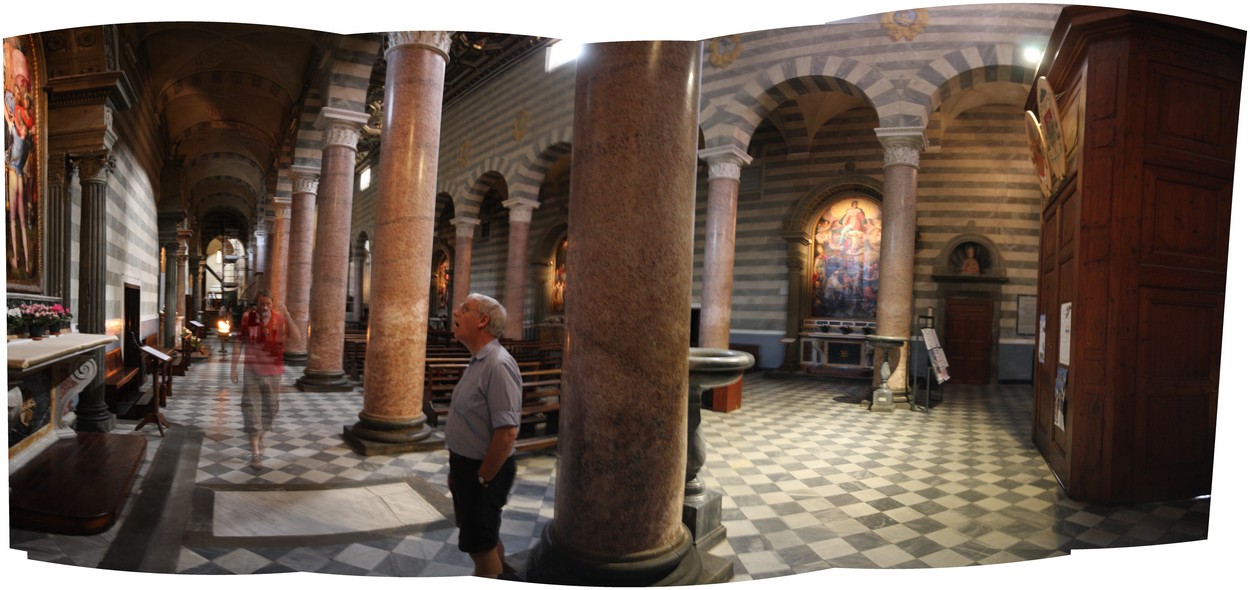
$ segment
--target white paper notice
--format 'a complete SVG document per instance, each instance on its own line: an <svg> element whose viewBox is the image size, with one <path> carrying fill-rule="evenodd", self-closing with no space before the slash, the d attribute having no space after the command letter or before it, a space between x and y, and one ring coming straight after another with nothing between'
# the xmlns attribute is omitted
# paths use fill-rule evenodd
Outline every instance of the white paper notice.
<svg viewBox="0 0 1250 590"><path fill-rule="evenodd" d="M1062 303L1060 311L1061 317L1059 348L1058 352L1059 358L1058 362L1062 365L1070 365L1071 328L1072 312L1072 302Z"/></svg>
<svg viewBox="0 0 1250 590"><path fill-rule="evenodd" d="M1045 364L1046 332L1046 322L1047 318L1046 314L1042 314L1039 316L1038 327L1037 348L1037 352L1039 364Z"/></svg>

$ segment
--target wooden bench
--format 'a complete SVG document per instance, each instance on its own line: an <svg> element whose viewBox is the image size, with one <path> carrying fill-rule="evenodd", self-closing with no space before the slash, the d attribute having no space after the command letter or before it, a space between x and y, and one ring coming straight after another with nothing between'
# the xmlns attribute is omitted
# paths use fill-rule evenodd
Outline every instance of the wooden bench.
<svg viewBox="0 0 1250 590"><path fill-rule="evenodd" d="M105 356L105 399L110 411L116 414L120 414L118 405L128 400L139 385L138 381L141 371L139 367L125 367L120 346L107 352Z"/></svg>
<svg viewBox="0 0 1250 590"><path fill-rule="evenodd" d="M540 363L532 361L525 364L530 368L522 368L522 405L520 413L521 422L516 445L518 452L532 452L553 447L558 443L559 415L559 399L562 368L533 368ZM437 426L439 417L444 416L449 412L451 392L463 371L464 365L427 365L428 401L426 411L431 425Z"/></svg>

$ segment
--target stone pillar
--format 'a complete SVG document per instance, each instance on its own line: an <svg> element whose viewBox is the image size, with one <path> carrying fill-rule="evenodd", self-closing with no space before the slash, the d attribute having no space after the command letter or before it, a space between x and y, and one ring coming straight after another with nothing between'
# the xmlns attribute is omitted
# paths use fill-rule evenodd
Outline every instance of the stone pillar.
<svg viewBox="0 0 1250 590"><path fill-rule="evenodd" d="M508 254L506 267L505 308L508 312L505 338L517 340L523 338L526 284L526 278L528 267L528 238L533 210L539 206L538 201L519 197L506 200L502 204L508 208L510 221Z"/></svg>
<svg viewBox="0 0 1250 590"><path fill-rule="evenodd" d="M190 319L203 322L202 316L204 292L203 289L203 279L205 262L204 257L199 254L192 254L189 259L189 268L191 273L192 307L190 314Z"/></svg>
<svg viewBox="0 0 1250 590"><path fill-rule="evenodd" d="M288 236L286 278L286 304L289 314L302 333L298 342L288 340L286 346L285 363L295 365L304 365L307 360L307 337L309 330L309 306L312 275L313 237L315 209L315 196L318 189L319 170L309 167L297 166L291 168L292 189L291 206L291 217Z"/></svg>
<svg viewBox="0 0 1250 590"><path fill-rule="evenodd" d="M326 107L320 111L316 126L325 130L325 145L322 152L317 208L316 245L313 264L316 275L312 285L307 365L303 376L296 381L296 387L303 391L351 391L354 386L347 378L343 365L346 296L356 150L360 129L368 120L368 114Z"/></svg>
<svg viewBox="0 0 1250 590"><path fill-rule="evenodd" d="M288 239L291 217L291 198L274 197L273 201L274 215L274 222L273 231L269 241L269 247L267 269L267 283L274 300L286 302L287 287L288 249Z"/></svg>
<svg viewBox="0 0 1250 590"><path fill-rule="evenodd" d="M268 266L268 253L269 249L268 234L264 226L266 222L262 221L254 232L255 246L253 260L253 270L254 276L257 280L256 289L263 288L267 288Z"/></svg>
<svg viewBox="0 0 1250 590"><path fill-rule="evenodd" d="M62 298L63 305L69 307L71 301L70 284L70 271L72 263L70 256L70 236L72 221L71 209L67 187L72 175L68 164L67 155L63 152L54 152L49 158L47 164L47 200L45 228L47 234L45 256L45 275L48 295Z"/></svg>
<svg viewBox="0 0 1250 590"><path fill-rule="evenodd" d="M159 231L164 263L164 291L161 298L163 302L162 310L164 317L161 327L161 335L159 341L164 348L172 347L176 344L177 314L177 253L178 247L176 227L165 228L161 227ZM163 224L170 224L175 222L163 220Z"/></svg>
<svg viewBox="0 0 1250 590"><path fill-rule="evenodd" d="M877 135L884 148L884 191L880 281L877 308L877 333L882 336L908 339L898 351L898 359L892 358L890 364L894 368L887 384L893 392L905 392L907 387L908 362L912 324L913 283L915 248L917 180L919 166L919 155L926 147L924 129L919 127L877 129ZM874 364L880 366L879 359Z"/></svg>
<svg viewBox="0 0 1250 590"><path fill-rule="evenodd" d="M423 385L430 291L428 277L432 256L437 169L444 74L451 42L448 32L389 32L384 100L390 115L383 121L378 179L377 227L373 243L374 268L364 382L364 407L356 424L344 429L344 437L357 454L405 453L432 434L423 411Z"/></svg>
<svg viewBox="0 0 1250 590"><path fill-rule="evenodd" d="M702 150L699 155L708 163L708 190L700 319L699 342L700 347L728 349L732 303L737 198L741 167L750 163L751 157L732 145Z"/></svg>
<svg viewBox="0 0 1250 590"><path fill-rule="evenodd" d="M186 303L186 297L189 281L189 241L194 233L188 229L179 229L177 235L178 243L176 257L176 299L175 304L176 314L174 346L180 348L182 340L182 330L186 320L188 311Z"/></svg>
<svg viewBox="0 0 1250 590"><path fill-rule="evenodd" d="M800 232L783 232L782 237L787 243L786 263L788 280L787 285L787 317L785 338L786 344L783 369L787 371L797 371L800 366L800 333L803 317L810 313L806 307L804 294L811 279L806 272L812 237Z"/></svg>
<svg viewBox="0 0 1250 590"><path fill-rule="evenodd" d="M699 582L703 564L681 519L685 480L689 328L701 46L700 42L625 42L588 45L579 59L576 79L569 223L569 266L578 275L570 284L566 307L567 337L562 385L559 463L554 516L529 559L528 582L596 586L684 585ZM626 252L629 264L602 264L606 260L619 259Z"/></svg>
<svg viewBox="0 0 1250 590"><path fill-rule="evenodd" d="M455 227L456 245L453 275L452 308L458 306L467 296L470 292L470 273L474 228L479 224L480 220L475 218L457 217L451 220Z"/></svg>
<svg viewBox="0 0 1250 590"><path fill-rule="evenodd" d="M102 150L85 154L77 161L81 188L81 206L78 299L79 303L78 315L79 331L85 333L106 334L107 238L107 224L108 176L114 165L108 150ZM81 395L77 409L76 430L91 432L109 432L116 423L116 417L109 410L104 397L104 371L98 371L91 384ZM97 367L103 367L105 350L96 349L93 358Z"/></svg>

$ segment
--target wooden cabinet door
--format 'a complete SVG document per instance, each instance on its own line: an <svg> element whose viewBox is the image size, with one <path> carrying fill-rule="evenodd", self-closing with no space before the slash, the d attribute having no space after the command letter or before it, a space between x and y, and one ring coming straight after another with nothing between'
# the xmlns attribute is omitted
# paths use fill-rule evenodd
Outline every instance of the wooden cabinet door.
<svg viewBox="0 0 1250 590"><path fill-rule="evenodd" d="M991 373L993 314L993 303L987 299L948 299L946 303L946 330L947 340L944 347L950 366L951 382L962 384L989 384Z"/></svg>

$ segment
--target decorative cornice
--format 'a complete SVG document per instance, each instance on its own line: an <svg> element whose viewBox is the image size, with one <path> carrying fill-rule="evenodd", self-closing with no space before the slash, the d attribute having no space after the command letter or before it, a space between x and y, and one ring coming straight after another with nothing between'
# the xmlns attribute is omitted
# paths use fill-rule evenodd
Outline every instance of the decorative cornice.
<svg viewBox="0 0 1250 590"><path fill-rule="evenodd" d="M102 72L58 77L49 79L46 86L48 93L48 103L50 108L107 104L119 110L127 110L135 101L134 93L125 74L119 71Z"/></svg>
<svg viewBox="0 0 1250 590"><path fill-rule="evenodd" d="M897 127L895 128L879 128L875 130L884 150L884 167L895 165L907 165L919 169L919 154L927 148L927 143L923 127Z"/></svg>
<svg viewBox="0 0 1250 590"><path fill-rule="evenodd" d="M391 51L401 46L412 45L428 49L440 54L445 61L450 61L449 55L452 42L451 33L446 31L400 31L387 33L387 48L385 52L388 56Z"/></svg>

